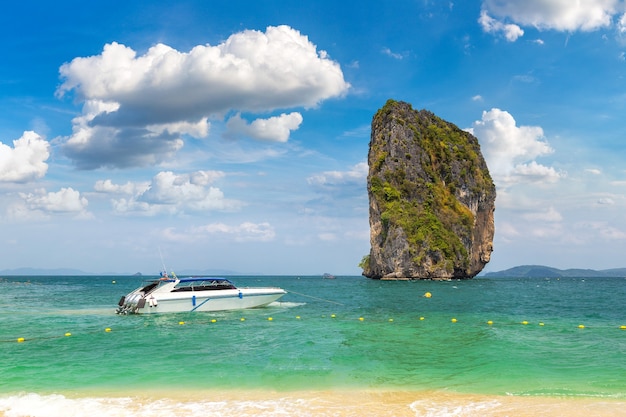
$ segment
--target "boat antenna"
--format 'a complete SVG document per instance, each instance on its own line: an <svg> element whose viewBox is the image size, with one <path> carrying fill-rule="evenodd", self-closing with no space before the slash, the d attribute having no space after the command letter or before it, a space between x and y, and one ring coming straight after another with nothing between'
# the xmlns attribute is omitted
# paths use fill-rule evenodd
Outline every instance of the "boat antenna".
<svg viewBox="0 0 626 417"><path fill-rule="evenodd" d="M167 269L164 262L160 246L158 248L161 262L162 264L162 269L161 276L163 277L167 277Z"/></svg>

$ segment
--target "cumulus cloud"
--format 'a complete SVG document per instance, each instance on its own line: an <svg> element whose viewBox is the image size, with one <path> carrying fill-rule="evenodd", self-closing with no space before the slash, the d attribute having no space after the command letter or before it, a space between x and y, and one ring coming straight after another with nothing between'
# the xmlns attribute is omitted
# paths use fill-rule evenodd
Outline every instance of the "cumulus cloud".
<svg viewBox="0 0 626 417"><path fill-rule="evenodd" d="M266 119L257 119L249 124L242 118L239 113L229 119L226 125L227 129L223 136L232 139L246 137L264 141L277 142L287 142L289 138L291 131L298 129L303 119L300 113L296 112L288 114L283 113L279 116Z"/></svg>
<svg viewBox="0 0 626 417"><path fill-rule="evenodd" d="M63 188L57 192L48 192L44 189L38 189L31 193L20 193L20 197L22 198L29 210L38 211L49 214L54 213L65 213L87 215L86 209L88 205L88 200L81 196L79 192L70 187L67 188Z"/></svg>
<svg viewBox="0 0 626 417"><path fill-rule="evenodd" d="M50 146L48 142L36 133L32 131L27 131L18 139L13 141L13 148L0 142L0 182L6 182L23 183L30 182L43 177L47 173L48 166L45 161L49 158L50 152Z"/></svg>
<svg viewBox="0 0 626 417"><path fill-rule="evenodd" d="M513 41L524 34L520 26L529 26L541 30L553 30L570 32L579 31L592 31L611 26L613 18L621 9L622 5L620 0L527 0L523 1L511 0L483 0L481 15L479 21L485 32L490 33L503 32L509 41Z"/></svg>
<svg viewBox="0 0 626 417"><path fill-rule="evenodd" d="M480 140L481 149L496 184L501 187L520 182L555 182L564 175L553 168L536 163L535 158L550 154L554 151L543 138L543 131L541 127L531 126L517 126L514 118L510 113L496 108L484 112L481 120L474 122L473 127L467 130Z"/></svg>
<svg viewBox="0 0 626 417"><path fill-rule="evenodd" d="M181 135L204 137L209 133L209 118L221 119L228 112L267 112L279 109L298 107L311 108L330 98L344 96L349 87L338 64L330 59L325 51L317 49L306 36L287 26L267 27L265 32L249 30L234 34L217 46L199 45L185 53L158 43L141 56L130 47L116 43L107 44L99 55L74 59L60 68L62 83L56 92L60 97L71 92L84 106L82 115L74 119L73 134L65 141L64 150L81 168L90 169L102 166L128 167L155 164L169 157L183 146ZM278 126L293 130L297 116L293 113L270 120L270 131ZM248 127L258 134L264 122Z"/></svg>
<svg viewBox="0 0 626 417"><path fill-rule="evenodd" d="M120 214L131 214L154 215L161 213L177 214L192 211L224 210L229 211L239 209L243 203L235 200L226 199L222 191L211 185L225 174L220 171L198 171L188 174L177 174L170 171L163 171L154 176L149 183L138 183L114 184L110 179L97 181L93 189L101 193L116 194L120 197L112 199L113 209Z"/></svg>

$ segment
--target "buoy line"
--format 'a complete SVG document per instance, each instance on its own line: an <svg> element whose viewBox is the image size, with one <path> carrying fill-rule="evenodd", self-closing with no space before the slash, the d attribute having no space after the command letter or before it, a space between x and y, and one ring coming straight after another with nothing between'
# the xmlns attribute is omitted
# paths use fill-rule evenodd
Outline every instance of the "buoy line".
<svg viewBox="0 0 626 417"><path fill-rule="evenodd" d="M401 326L408 323L415 325L416 329L424 327L422 323L429 322L432 327L433 321L424 316L410 318L406 320L395 321L393 317L381 318L346 316L339 318L339 314L328 314L311 317L323 319L329 318L334 321L349 322L359 322L379 324L388 323ZM527 320L519 321L495 321L491 320L485 321L463 321L462 318L450 317L448 322L451 326L472 327L503 328L516 326L546 328L556 328L548 322L542 321L532 323ZM19 343L67 338L76 335L96 334L101 332L110 333L114 332L110 326L102 329L73 333L69 331L58 335L35 337L20 337L9 339L0 339L0 343ZM219 319L211 317L199 320L186 321L178 319L164 325L192 326L197 325L210 325L222 322L231 323L235 322L248 323L246 317ZM626 325L593 325L589 327L580 323L565 327L572 330L598 330L615 329L625 331ZM146 329L145 325L132 327L125 327L114 329L116 333ZM297 315L293 317L279 317L277 321L285 322L290 319L301 320L303 316ZM271 322L275 321L273 316L258 317L259 321ZM436 325L443 327L442 316L434 320ZM329 300L319 300L340 304ZM563 325L558 327L562 329Z"/></svg>

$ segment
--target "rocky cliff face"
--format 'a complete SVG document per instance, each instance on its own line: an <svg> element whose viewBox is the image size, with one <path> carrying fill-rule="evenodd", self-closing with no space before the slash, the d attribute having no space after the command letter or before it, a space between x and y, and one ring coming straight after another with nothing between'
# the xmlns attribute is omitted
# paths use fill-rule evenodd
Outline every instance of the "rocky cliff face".
<svg viewBox="0 0 626 417"><path fill-rule="evenodd" d="M434 279L471 278L480 272L489 260L493 249L495 197L496 191L476 138L467 132L425 110L416 111L407 103L390 100L373 117L368 158L369 167L368 188L370 211L371 251L362 261L363 275L376 279Z"/></svg>

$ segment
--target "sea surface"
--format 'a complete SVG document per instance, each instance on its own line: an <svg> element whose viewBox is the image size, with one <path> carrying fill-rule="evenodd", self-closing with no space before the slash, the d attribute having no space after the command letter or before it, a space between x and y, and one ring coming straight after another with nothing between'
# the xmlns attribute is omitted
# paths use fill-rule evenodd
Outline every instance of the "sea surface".
<svg viewBox="0 0 626 417"><path fill-rule="evenodd" d="M231 312L117 316L115 312L119 298L142 283L142 277L120 276L7 276L0 278L0 417L104 416L580 416L626 416L626 278L477 278L465 281L375 281L360 277L239 276L230 278L240 287L277 286L289 291L281 300L263 308Z"/></svg>

